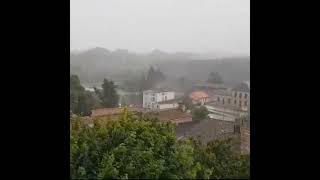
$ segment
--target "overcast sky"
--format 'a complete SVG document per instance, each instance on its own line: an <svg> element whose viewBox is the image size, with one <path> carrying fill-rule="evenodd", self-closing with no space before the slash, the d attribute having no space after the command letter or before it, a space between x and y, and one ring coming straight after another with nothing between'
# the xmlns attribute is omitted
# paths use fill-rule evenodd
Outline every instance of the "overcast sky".
<svg viewBox="0 0 320 180"><path fill-rule="evenodd" d="M224 52L237 53L249 55L250 51L250 0L70 0L71 10L70 38L71 44L71 50L87 49L94 47L103 47L112 50L119 48L139 52L146 52L155 49L171 52L181 51L196 52Z"/></svg>

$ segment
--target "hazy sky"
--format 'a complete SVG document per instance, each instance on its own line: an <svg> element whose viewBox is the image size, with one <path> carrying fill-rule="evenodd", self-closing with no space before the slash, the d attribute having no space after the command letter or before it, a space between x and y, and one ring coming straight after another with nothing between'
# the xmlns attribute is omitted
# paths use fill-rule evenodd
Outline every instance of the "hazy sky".
<svg viewBox="0 0 320 180"><path fill-rule="evenodd" d="M144 52L156 49L171 52L179 51L198 52L225 52L246 54L250 54L250 0L70 0L71 12L70 36L72 50L85 49L96 47L103 47L112 50L119 48L126 49L131 51Z"/></svg>

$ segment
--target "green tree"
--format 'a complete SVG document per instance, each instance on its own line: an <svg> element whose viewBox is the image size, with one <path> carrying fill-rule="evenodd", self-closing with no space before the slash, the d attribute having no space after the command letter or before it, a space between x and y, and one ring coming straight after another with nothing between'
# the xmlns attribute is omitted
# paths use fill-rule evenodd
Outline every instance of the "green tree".
<svg viewBox="0 0 320 180"><path fill-rule="evenodd" d="M76 75L71 75L70 78L70 91L83 91L85 90L83 86L80 84L80 80L78 76Z"/></svg>
<svg viewBox="0 0 320 180"><path fill-rule="evenodd" d="M177 141L174 131L174 125L168 122L161 122L156 119L152 119L142 116L136 116L126 111L124 111L117 121L108 121L102 124L95 120L93 127L88 126L81 117L71 119L70 144L70 170L72 179L112 179L116 178L123 179L135 178L162 179L187 179L198 178L202 179L217 178L225 179L228 178L248 178L250 173L249 169L250 165L248 156L242 156L232 152L228 141L215 141L208 144L203 144L198 140L191 139Z"/></svg>
<svg viewBox="0 0 320 180"><path fill-rule="evenodd" d="M202 166L201 170L198 174L198 178L222 179L247 179L250 175L250 159L248 155L241 155L233 151L231 145L231 138L226 140L217 140L210 142L206 145L204 145L198 140L193 140L194 147L196 152L196 159L201 162Z"/></svg>
<svg viewBox="0 0 320 180"><path fill-rule="evenodd" d="M145 84L145 89L149 89L154 88L157 84L158 83L159 83L165 80L166 78L164 74L164 73L159 70L156 70L152 67L154 66L151 66L147 74L147 76Z"/></svg>
<svg viewBox="0 0 320 180"><path fill-rule="evenodd" d="M110 81L106 79L104 79L104 81L102 85L102 90L103 88L102 94L101 92L100 97L102 101L103 106L108 108L117 107L118 105L119 97L116 91L116 86L113 81Z"/></svg>
<svg viewBox="0 0 320 180"><path fill-rule="evenodd" d="M222 78L218 72L211 72L209 75L208 82L218 84L222 84L223 82Z"/></svg>
<svg viewBox="0 0 320 180"><path fill-rule="evenodd" d="M89 116L91 114L91 110L100 106L100 102L99 101L95 96L96 95L90 92L84 90L86 89L81 85L79 78L75 75L71 75L70 78L70 109L72 113L79 115Z"/></svg>
<svg viewBox="0 0 320 180"><path fill-rule="evenodd" d="M197 107L192 110L192 119L196 121L202 120L208 117L209 112L205 106L199 106L201 107Z"/></svg>

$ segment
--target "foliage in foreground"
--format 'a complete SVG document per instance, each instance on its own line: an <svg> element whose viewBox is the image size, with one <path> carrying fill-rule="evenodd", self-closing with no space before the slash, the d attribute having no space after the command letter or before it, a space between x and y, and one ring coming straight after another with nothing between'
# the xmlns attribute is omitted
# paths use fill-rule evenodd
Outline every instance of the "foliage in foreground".
<svg viewBox="0 0 320 180"><path fill-rule="evenodd" d="M164 178L168 178L172 179L183 178L249 178L249 157L239 155L231 151L230 143L223 141L218 141L212 142L207 145L202 144L198 141L193 139L182 141L177 141L174 131L174 126L170 123L163 123L153 119L147 119L129 114L126 111L118 121L111 121L103 124L95 123L94 127L87 126L81 118L72 119L72 128L70 136L71 143L70 162L71 178L76 179L101 179L118 178L122 179L133 178L149 178L153 179Z"/></svg>

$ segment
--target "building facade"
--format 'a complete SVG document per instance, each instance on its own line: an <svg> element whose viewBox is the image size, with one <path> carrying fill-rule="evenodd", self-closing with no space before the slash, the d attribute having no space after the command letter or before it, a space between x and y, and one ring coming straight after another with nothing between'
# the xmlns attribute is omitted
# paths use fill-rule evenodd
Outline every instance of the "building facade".
<svg viewBox="0 0 320 180"><path fill-rule="evenodd" d="M175 101L175 94L173 91L161 90L147 90L143 92L143 108L151 110L158 110L167 109L178 108L178 102Z"/></svg>
<svg viewBox="0 0 320 180"><path fill-rule="evenodd" d="M238 137L240 141L240 147L239 149L241 154L250 154L250 116L246 116L248 117L241 118L236 120L234 128L234 133L237 134Z"/></svg>
<svg viewBox="0 0 320 180"><path fill-rule="evenodd" d="M249 111L250 103L250 89L249 85L243 82L244 83L241 83L235 87L231 89L225 90L219 90L214 92L215 100L218 105L220 105L232 108L238 109L244 111Z"/></svg>
<svg viewBox="0 0 320 180"><path fill-rule="evenodd" d="M232 90L232 94L234 106L239 108L240 109L244 111L248 111L250 104L250 83L248 82L243 82L239 84L234 88Z"/></svg>

